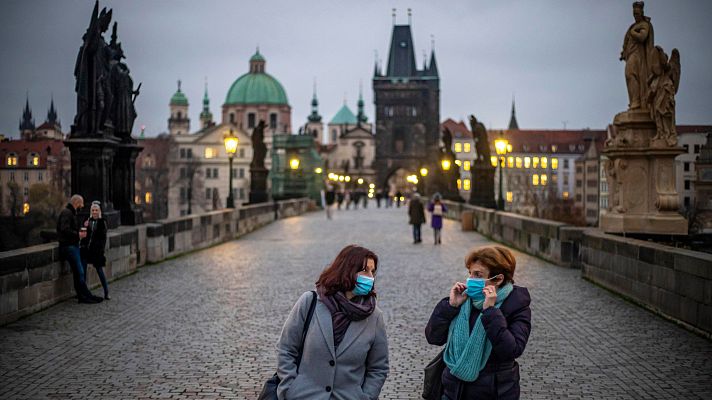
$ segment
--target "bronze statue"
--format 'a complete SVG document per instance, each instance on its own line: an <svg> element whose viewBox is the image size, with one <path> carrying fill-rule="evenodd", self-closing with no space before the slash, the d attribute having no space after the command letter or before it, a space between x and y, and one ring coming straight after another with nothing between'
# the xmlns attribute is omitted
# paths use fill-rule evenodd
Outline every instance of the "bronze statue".
<svg viewBox="0 0 712 400"><path fill-rule="evenodd" d="M470 122L471 130L475 143L475 147L477 155L475 161L475 162L486 163L490 163L490 151L488 138L486 129L484 125L476 119L474 115L470 115Z"/></svg>
<svg viewBox="0 0 712 400"><path fill-rule="evenodd" d="M266 155L267 148L264 142L264 130L266 126L264 120L260 120L257 126L253 130L251 138L252 145L253 151L253 158L250 165L250 169L265 169L264 159Z"/></svg>
<svg viewBox="0 0 712 400"><path fill-rule="evenodd" d="M116 41L117 22L114 22L111 45L113 59L111 61L111 70L110 70L112 98L111 109L111 119L118 137L125 138L130 137L133 125L137 115L135 110L134 103L136 98L139 94L141 83L134 91L133 84L129 69L126 64L121 61L125 56L121 44Z"/></svg>
<svg viewBox="0 0 712 400"><path fill-rule="evenodd" d="M649 17L644 16L644 2L640 1L633 2L633 14L635 21L629 28L626 33L621 54L619 59L626 62L625 71L625 75L629 99L629 109L632 110L643 108L648 94L648 80L651 73L650 63L654 52L654 39L653 28Z"/></svg>
<svg viewBox="0 0 712 400"><path fill-rule="evenodd" d="M668 62L668 56L660 46L656 46L653 68L653 73L650 77L649 81L650 89L647 100L648 108L656 126L656 134L652 141L652 145L673 146L677 146L677 138L675 122L675 95L679 87L681 69L680 60L680 55L678 49L673 49L672 54Z"/></svg>
<svg viewBox="0 0 712 400"><path fill-rule="evenodd" d="M452 134L449 130L448 128L444 128L442 137L443 145L443 152L447 154L448 153L452 151Z"/></svg>
<svg viewBox="0 0 712 400"><path fill-rule="evenodd" d="M74 123L74 129L88 135L97 135L103 130L107 115L105 108L106 103L110 101L111 93L109 79L109 59L110 50L102 35L108 28L113 12L104 8L99 15L97 1L93 10L89 27L83 37L83 42L78 54L74 74L76 78L75 90L77 94L77 113Z"/></svg>

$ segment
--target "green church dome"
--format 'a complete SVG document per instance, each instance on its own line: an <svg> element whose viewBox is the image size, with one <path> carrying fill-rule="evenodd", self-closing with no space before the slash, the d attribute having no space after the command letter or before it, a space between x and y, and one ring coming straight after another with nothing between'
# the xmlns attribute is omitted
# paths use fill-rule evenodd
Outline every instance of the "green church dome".
<svg viewBox="0 0 712 400"><path fill-rule="evenodd" d="M345 103L341 109L337 112L330 122L329 124L336 125L356 125L358 122L357 118Z"/></svg>
<svg viewBox="0 0 712 400"><path fill-rule="evenodd" d="M170 100L170 105L175 105L188 106L188 100L187 98L181 90L181 83L182 82L178 81L178 89L173 95Z"/></svg>
<svg viewBox="0 0 712 400"><path fill-rule="evenodd" d="M288 105L288 102L285 90L279 81L264 71L265 59L258 51L250 58L250 72L239 77L231 86L226 97L225 105L260 104L271 104Z"/></svg>

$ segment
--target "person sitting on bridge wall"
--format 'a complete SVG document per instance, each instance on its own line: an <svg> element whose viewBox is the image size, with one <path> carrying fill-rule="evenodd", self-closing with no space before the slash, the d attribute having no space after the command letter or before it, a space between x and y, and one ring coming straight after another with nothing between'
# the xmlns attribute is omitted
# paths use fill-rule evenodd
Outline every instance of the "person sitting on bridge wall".
<svg viewBox="0 0 712 400"><path fill-rule="evenodd" d="M430 344L446 346L442 354L445 366L441 376L443 393L438 399L449 400L491 398L504 399L518 399L520 394L519 381L519 366L515 360L522 355L527 343L531 329L530 295L526 288L512 285L516 261L510 250L500 246L479 248L469 253L464 261L469 277L466 283L456 282L450 290L450 294L436 305L425 330L426 339Z"/></svg>
<svg viewBox="0 0 712 400"><path fill-rule="evenodd" d="M288 399L367 399L374 400L378 398L389 371L389 362L386 329L382 312L376 305L376 294L373 288L378 265L378 257L371 251L360 246L350 245L342 249L330 266L323 271L316 283L317 301L309 326L304 326L313 296L312 292L305 292L294 306L284 325L277 345L278 373L280 380L277 393L279 400ZM304 328L307 332L301 349L300 347ZM297 362L301 351L301 364Z"/></svg>

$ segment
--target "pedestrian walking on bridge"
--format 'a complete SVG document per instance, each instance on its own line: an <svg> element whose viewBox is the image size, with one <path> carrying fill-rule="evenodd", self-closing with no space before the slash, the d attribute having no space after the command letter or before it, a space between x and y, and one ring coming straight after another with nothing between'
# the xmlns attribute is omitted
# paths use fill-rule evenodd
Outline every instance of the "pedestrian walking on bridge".
<svg viewBox="0 0 712 400"><path fill-rule="evenodd" d="M409 203L408 211L409 217L409 222L413 227L413 234L414 244L422 243L421 232L421 225L426 222L425 216L424 207L421 201L418 193L414 193L414 194Z"/></svg>
<svg viewBox="0 0 712 400"><path fill-rule="evenodd" d="M425 330L427 341L431 344L445 346L442 356L444 366L441 378L443 391L430 398L446 400L492 399L508 400L520 398L518 357L522 355L527 343L531 329L530 295L526 288L513 285L516 261L509 249L499 246L476 249L468 254L465 260L468 276L466 283L457 282L451 287L449 295L436 305Z"/></svg>
<svg viewBox="0 0 712 400"><path fill-rule="evenodd" d="M431 214L431 226L434 232L434 244L437 245L441 244L441 234L443 223L443 217L447 211L447 207L441 202L441 194L437 193L433 197L433 201L428 205L428 210Z"/></svg>
<svg viewBox="0 0 712 400"><path fill-rule="evenodd" d="M376 304L376 294L373 288L378 266L378 257L368 249L350 244L340 252L330 266L322 272L316 283L316 292L306 292L297 300L284 325L277 346L278 369L277 374L280 380L277 390L278 400L325 400L378 399L389 370L387 337L383 314ZM309 318L311 308L314 318Z"/></svg>

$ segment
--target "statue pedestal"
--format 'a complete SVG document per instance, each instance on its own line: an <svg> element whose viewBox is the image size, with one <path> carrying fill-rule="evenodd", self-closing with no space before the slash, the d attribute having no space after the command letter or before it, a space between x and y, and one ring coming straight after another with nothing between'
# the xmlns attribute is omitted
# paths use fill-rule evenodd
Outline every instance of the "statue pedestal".
<svg viewBox="0 0 712 400"><path fill-rule="evenodd" d="M469 204L482 207L496 209L494 179L495 168L488 164L477 162L472 168L472 181Z"/></svg>
<svg viewBox="0 0 712 400"><path fill-rule="evenodd" d="M143 219L142 210L135 203L135 170L136 158L143 148L137 145L133 139L131 142L123 143L117 146L115 154L113 174L114 190L114 207L121 211L121 225L137 225L143 223Z"/></svg>
<svg viewBox="0 0 712 400"><path fill-rule="evenodd" d="M112 179L113 181L114 156L118 142L114 140L83 137L70 138L64 142L70 151L71 165L71 182L72 194L80 194L84 199L84 210L79 214L81 219L88 217L91 201L100 201L102 210L102 215L106 220L110 228L116 228L120 223L120 212L115 210L113 202L114 197Z"/></svg>
<svg viewBox="0 0 712 400"><path fill-rule="evenodd" d="M251 178L250 181L249 204L263 203L269 200L267 189L267 178L270 171L265 168L250 168L250 174Z"/></svg>
<svg viewBox="0 0 712 400"><path fill-rule="evenodd" d="M675 157L685 151L680 147L670 147L655 140L656 128L647 111L633 110L617 114L613 122L617 132L614 137L608 140L602 153L609 158L607 170L609 193L609 211L601 217L600 228L609 233L659 234L664 235L688 235L688 221L679 214L680 200L675 183Z"/></svg>

